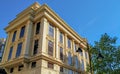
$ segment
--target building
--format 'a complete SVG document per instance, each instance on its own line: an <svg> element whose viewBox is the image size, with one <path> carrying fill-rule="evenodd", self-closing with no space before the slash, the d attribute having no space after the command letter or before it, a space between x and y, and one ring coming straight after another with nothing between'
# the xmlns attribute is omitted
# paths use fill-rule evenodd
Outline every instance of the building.
<svg viewBox="0 0 120 74"><path fill-rule="evenodd" d="M0 62L1 62L4 50L5 45L5 41L7 41L3 38L0 38Z"/></svg>
<svg viewBox="0 0 120 74"><path fill-rule="evenodd" d="M6 71L9 74L83 74L85 73L87 64L89 64L89 58L87 50L86 51L87 45L86 46L87 41L83 38L81 37L63 21L58 15L49 8L46 4L42 5L40 5L36 2L30 6L17 15L15 19L9 23L9 24L5 29L8 36L5 49L5 53L4 53L1 65ZM78 49L79 46L82 50L83 51L79 53L75 51Z"/></svg>

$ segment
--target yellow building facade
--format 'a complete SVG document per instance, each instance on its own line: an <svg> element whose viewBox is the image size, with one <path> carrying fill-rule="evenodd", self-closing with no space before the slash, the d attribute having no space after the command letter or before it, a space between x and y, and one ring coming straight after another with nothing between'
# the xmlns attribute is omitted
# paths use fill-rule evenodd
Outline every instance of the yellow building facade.
<svg viewBox="0 0 120 74"><path fill-rule="evenodd" d="M81 37L74 31L54 12L45 4L44 5L40 5L36 2L30 6L17 15L15 19L9 23L9 24L5 29L8 36L7 39L4 53L3 57L2 62L0 65L6 70L8 74L84 74L84 73L86 70L87 64L89 64L89 58L87 50L86 51L87 45L87 41L83 38ZM83 52L76 52L76 51L79 47L82 51Z"/></svg>

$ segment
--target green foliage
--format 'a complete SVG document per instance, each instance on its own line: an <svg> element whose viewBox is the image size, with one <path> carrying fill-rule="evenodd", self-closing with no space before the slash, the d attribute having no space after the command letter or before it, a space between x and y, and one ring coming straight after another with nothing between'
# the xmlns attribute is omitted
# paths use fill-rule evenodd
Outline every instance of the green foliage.
<svg viewBox="0 0 120 74"><path fill-rule="evenodd" d="M107 34L106 33L102 35L99 41L95 41L95 44L94 45L89 47L90 53L92 54L91 59L91 69L88 65L88 70L93 69L91 70L95 73L93 74L120 74L120 46L117 46L116 43L117 38L115 37L111 37ZM101 60L103 61L98 61L98 59L97 59L99 51L100 51L100 53L105 57Z"/></svg>

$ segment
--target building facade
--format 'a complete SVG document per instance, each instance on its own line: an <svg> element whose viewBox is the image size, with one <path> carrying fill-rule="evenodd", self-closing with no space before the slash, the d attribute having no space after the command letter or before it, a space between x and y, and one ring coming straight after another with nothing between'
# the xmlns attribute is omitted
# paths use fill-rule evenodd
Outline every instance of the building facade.
<svg viewBox="0 0 120 74"><path fill-rule="evenodd" d="M4 50L5 44L6 39L2 38L0 38L0 62L1 62Z"/></svg>
<svg viewBox="0 0 120 74"><path fill-rule="evenodd" d="M9 23L9 24L5 29L8 35L5 50L3 57L2 62L0 65L5 69L8 74L84 74L84 73L86 70L87 64L89 64L89 58L87 50L86 51L87 45L86 46L87 42L84 38L81 37L74 31L54 12L45 4L41 6L36 2L30 6L17 15L15 19ZM82 50L82 52L76 52L76 51L78 48L79 46Z"/></svg>

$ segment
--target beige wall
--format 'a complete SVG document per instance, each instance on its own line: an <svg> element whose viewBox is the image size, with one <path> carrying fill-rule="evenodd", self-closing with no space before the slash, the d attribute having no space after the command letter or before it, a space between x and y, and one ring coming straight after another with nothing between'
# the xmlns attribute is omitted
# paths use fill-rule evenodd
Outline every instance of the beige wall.
<svg viewBox="0 0 120 74"><path fill-rule="evenodd" d="M14 71L12 74L50 74L67 74L69 69L73 70L75 72L80 72L80 69L76 69L74 65L74 62L72 66L70 66L69 67L67 58L68 56L68 52L70 52L72 57L77 56L79 61L81 61L82 58L84 61L85 69L86 71L86 62L90 63L89 62L89 58L86 59L85 57L85 53L86 45L85 46L86 41L82 38L80 37L66 24L55 14L45 5L42 6L40 6L40 8L34 10L34 11L29 8L27 8L27 10L22 12L20 15L16 20L12 21L8 27L6 27L6 30L8 34L7 42L6 44L5 51L1 65L5 68L8 73L9 74L10 68L14 67ZM51 40L53 43L54 41L54 53L53 57L48 55L48 40ZM21 53L20 57L16 58L15 57L18 43L21 43L19 42L23 42L22 50ZM83 56L82 56L74 51L74 48L75 42L80 48L79 44L82 44ZM34 41L37 39L39 39L38 53L34 57L33 55ZM52 25L54 28L54 36L53 38L48 35L49 24L53 24ZM25 30L24 37L20 39L19 40L20 31L22 26L25 26ZM40 22L40 32L37 36L35 33L36 27L37 22ZM7 58L8 60L9 51L11 46L15 47L13 49L12 56L11 60L8 61ZM63 47L64 61L61 61L60 58L60 47ZM47 67L48 61L53 63L54 65L54 69L50 69ZM67 39L70 38L71 42L71 49L67 48ZM59 41L59 37L61 31L63 34L63 43L60 43ZM12 38L14 31L15 31L17 30L16 38L14 42L12 42ZM22 71L18 71L18 66L21 64L25 65ZM33 62L36 61L36 66L33 70L31 67L31 62ZM63 66L64 68L64 73L61 73L60 70L60 66ZM37 2L30 7L37 5L39 6ZM31 12L31 14L25 14L25 12ZM33 11L36 16L33 17ZM23 17L22 14L26 16L26 18ZM48 8L48 9L44 10L41 9L47 8ZM25 19L25 21L24 21L20 19ZM17 22L19 21L20 23L18 24ZM73 62L76 60L72 60ZM47 12L46 10L47 10L49 11ZM39 16L36 15L40 14L39 15ZM83 44L82 42L83 40Z"/></svg>

